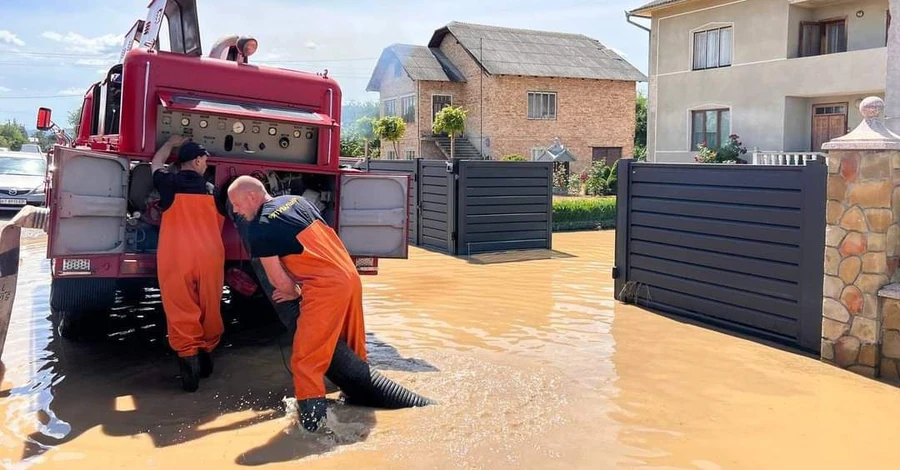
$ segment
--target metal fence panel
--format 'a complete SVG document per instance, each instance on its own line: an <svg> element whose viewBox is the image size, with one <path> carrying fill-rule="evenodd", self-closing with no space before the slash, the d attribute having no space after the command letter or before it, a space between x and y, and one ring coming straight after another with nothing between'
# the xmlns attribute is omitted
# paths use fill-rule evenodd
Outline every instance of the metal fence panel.
<svg viewBox="0 0 900 470"><path fill-rule="evenodd" d="M455 197L456 191L456 181L452 166L447 161L419 159L419 199L421 207L419 221L419 238L421 246L456 255L456 247L454 238L456 217L455 213L456 209Z"/></svg>
<svg viewBox="0 0 900 470"><path fill-rule="evenodd" d="M686 165L638 163L626 159L619 162L616 241L615 294L618 300L632 300L649 307L752 333L808 350L819 351L821 330L827 168L820 162L811 162L805 166L777 166L701 164Z"/></svg>
<svg viewBox="0 0 900 470"><path fill-rule="evenodd" d="M550 249L552 245L552 162L508 162L466 160L458 162L458 192L457 253L465 255L482 252L522 249Z"/></svg>

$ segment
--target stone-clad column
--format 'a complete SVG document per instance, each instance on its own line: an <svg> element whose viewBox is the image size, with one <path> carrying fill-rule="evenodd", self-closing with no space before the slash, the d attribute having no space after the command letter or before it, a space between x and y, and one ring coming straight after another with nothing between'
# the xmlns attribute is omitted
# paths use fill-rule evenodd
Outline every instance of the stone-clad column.
<svg viewBox="0 0 900 470"><path fill-rule="evenodd" d="M825 266L821 355L823 360L870 377L880 376L883 314L878 292L897 275L900 262L900 150L900 138L886 129L879 114L885 105L881 99L872 97L863 101L860 110L865 119L855 131L824 146L828 153Z"/></svg>

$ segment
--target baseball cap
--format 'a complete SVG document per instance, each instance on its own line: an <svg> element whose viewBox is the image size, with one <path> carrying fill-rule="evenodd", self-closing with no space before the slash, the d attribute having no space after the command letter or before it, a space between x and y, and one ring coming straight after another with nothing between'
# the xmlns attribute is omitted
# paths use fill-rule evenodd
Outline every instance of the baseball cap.
<svg viewBox="0 0 900 470"><path fill-rule="evenodd" d="M180 163L187 162L201 156L208 156L209 154L205 147L193 141L188 141L183 144L178 151L177 160Z"/></svg>

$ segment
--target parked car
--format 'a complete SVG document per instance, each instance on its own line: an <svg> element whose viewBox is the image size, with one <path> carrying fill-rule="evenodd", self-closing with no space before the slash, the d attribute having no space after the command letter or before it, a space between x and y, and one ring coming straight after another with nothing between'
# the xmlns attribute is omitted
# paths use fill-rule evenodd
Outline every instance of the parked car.
<svg viewBox="0 0 900 470"><path fill-rule="evenodd" d="M40 145L36 144L30 144L24 144L22 145L20 150L21 152L32 153L43 154Z"/></svg>
<svg viewBox="0 0 900 470"><path fill-rule="evenodd" d="M47 169L46 158L41 154L26 152L0 151L0 210L17 210L27 204L41 206L45 205L45 177Z"/></svg>

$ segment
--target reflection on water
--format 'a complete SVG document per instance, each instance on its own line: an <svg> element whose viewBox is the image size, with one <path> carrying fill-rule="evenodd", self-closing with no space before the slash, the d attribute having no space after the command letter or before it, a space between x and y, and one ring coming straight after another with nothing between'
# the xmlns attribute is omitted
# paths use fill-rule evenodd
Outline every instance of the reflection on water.
<svg viewBox="0 0 900 470"><path fill-rule="evenodd" d="M892 447L900 436L891 418L900 411L900 394L895 388L846 373L803 356L617 304L612 297L613 231L554 234L554 252L496 254L472 259L452 257L412 248L410 260L382 260L380 276L364 278L370 360L390 378L441 403L428 408L385 411L336 404L329 412L330 432L312 435L297 429L290 412L295 405L286 362L291 350L281 327L257 305L230 306L226 296L227 334L216 357L215 373L192 395L180 391L175 358L168 350L157 293L149 291L139 302L119 305L82 340L75 342L55 338L48 310L49 274L41 236L25 243L15 311L0 374L0 463L9 468L152 468L273 466L313 468L667 468L830 468L859 465L860 448L877 469L893 462Z"/></svg>

